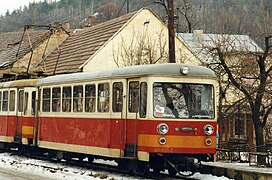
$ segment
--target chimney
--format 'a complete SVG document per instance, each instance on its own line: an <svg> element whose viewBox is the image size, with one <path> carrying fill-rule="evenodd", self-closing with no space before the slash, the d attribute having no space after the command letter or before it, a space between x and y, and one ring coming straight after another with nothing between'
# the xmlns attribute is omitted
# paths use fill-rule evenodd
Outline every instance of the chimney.
<svg viewBox="0 0 272 180"><path fill-rule="evenodd" d="M63 28L66 30L70 30L70 26L69 22L64 22Z"/></svg>
<svg viewBox="0 0 272 180"><path fill-rule="evenodd" d="M94 16L89 16L88 19L88 27L92 26L96 24L96 17Z"/></svg>
<svg viewBox="0 0 272 180"><path fill-rule="evenodd" d="M194 30L193 33L193 37L198 40L203 38L203 30Z"/></svg>
<svg viewBox="0 0 272 180"><path fill-rule="evenodd" d="M54 22L55 33L58 34L62 33L61 32L61 24L58 22Z"/></svg>

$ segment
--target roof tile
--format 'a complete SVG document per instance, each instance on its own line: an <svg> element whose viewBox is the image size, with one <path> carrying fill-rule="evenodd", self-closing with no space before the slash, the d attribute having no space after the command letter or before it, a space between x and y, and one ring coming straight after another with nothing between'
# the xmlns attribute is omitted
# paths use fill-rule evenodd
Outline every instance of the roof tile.
<svg viewBox="0 0 272 180"><path fill-rule="evenodd" d="M40 64L45 66L46 73L53 74L55 69L57 63L55 74L77 72L81 71L80 66L82 65L114 35L128 20L132 18L132 16L137 13L134 12L103 23L98 24L81 31L76 32L66 39L67 40L60 45L60 56L57 49L51 54Z"/></svg>

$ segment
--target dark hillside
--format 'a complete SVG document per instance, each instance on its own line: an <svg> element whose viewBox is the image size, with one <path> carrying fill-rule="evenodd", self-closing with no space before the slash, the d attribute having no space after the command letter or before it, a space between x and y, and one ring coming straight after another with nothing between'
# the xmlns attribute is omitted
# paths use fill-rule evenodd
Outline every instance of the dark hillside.
<svg viewBox="0 0 272 180"><path fill-rule="evenodd" d="M272 10L272 0L207 0L203 1L199 0L174 0L175 6L175 13L178 18L177 32L191 32L197 29L202 29L208 33L247 34L258 40L258 37L266 35L272 32L272 20L271 16ZM96 15L96 23L102 22L125 14L127 10L134 11L144 7L149 7L164 20L166 16L165 8L159 3L165 3L167 0L61 0L57 1L51 0L44 0L40 2L29 3L29 5L10 12L6 12L5 16L0 16L0 32L6 32L15 31L27 24L53 24L54 22L58 22L62 23L66 22L70 23L71 28L79 28L88 25L88 17L92 15Z"/></svg>

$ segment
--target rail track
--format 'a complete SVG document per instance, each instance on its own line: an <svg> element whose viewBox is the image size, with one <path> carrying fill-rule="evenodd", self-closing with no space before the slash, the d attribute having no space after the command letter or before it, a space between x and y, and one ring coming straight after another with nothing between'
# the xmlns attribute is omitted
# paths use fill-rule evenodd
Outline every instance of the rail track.
<svg viewBox="0 0 272 180"><path fill-rule="evenodd" d="M191 180L195 180L196 178L189 177L187 176L183 176L177 175L174 177L168 175L167 172L155 173L152 172L152 170L144 174L136 174L122 170L119 169L117 165L112 165L94 162L91 163L85 160L80 160L76 158L73 158L68 161L63 159L50 158L50 157L42 155L33 155L25 154L20 151L14 150L8 150L4 152L8 152L14 155L15 155L23 157L27 157L35 159L47 161L67 166L71 167L75 167L86 168L90 170L100 171L104 171L108 173L112 173L123 176L129 176L130 178L141 179L148 179L165 180L180 179ZM52 172L55 172L60 170L61 169L55 167L43 165L38 165L33 163L29 163L26 165L37 166L38 166L46 169Z"/></svg>

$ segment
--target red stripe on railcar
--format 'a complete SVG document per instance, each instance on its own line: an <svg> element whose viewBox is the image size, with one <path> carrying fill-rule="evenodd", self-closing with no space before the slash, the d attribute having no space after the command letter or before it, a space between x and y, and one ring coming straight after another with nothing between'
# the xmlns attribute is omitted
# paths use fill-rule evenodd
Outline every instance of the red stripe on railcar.
<svg viewBox="0 0 272 180"><path fill-rule="evenodd" d="M216 132L216 122L201 121L197 122L187 121L178 121L137 120L122 120L122 126L119 119L98 119L83 118L41 117L39 124L39 140L50 142L89 146L109 148L120 148L120 140L121 138L122 150L124 147L125 143L124 139L133 139L133 142L125 142L127 143L138 143L138 150L149 152L188 153L215 153L215 144L216 142L215 131L212 136L204 136L203 127L207 124L213 125ZM167 123L169 127L169 133L166 134L174 139L191 137L194 138L200 138L200 140L195 141L193 145L187 144L182 145L179 143L175 143L174 140L169 141L173 147L161 146L158 143L157 137L161 136L157 133L157 125L162 122ZM175 131L175 127L181 128L182 127L189 127L198 128L197 132L187 132ZM144 134L148 136L144 138L151 138L152 143L144 144L139 137ZM211 137L213 141L213 146L208 147L203 143L206 137ZM201 143L201 146L194 146L195 143ZM151 136L156 136L156 138L152 140ZM120 132L123 136L120 138ZM136 138L133 137L136 132Z"/></svg>
<svg viewBox="0 0 272 180"><path fill-rule="evenodd" d="M14 137L16 133L16 116L0 116L0 135L3 136L10 136Z"/></svg>
<svg viewBox="0 0 272 180"><path fill-rule="evenodd" d="M39 139L44 141L62 143L79 145L100 147L104 147L109 148L114 146L119 147L120 140L119 123L115 120L111 121L110 119L91 119L65 118L57 117L59 118L41 117L39 124ZM113 130L111 133L111 129Z"/></svg>

